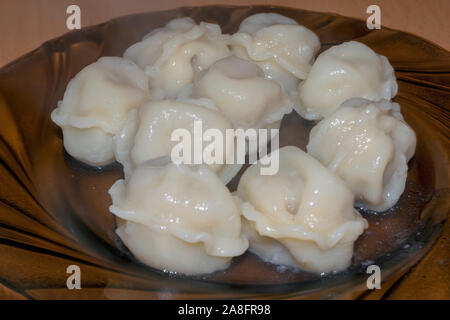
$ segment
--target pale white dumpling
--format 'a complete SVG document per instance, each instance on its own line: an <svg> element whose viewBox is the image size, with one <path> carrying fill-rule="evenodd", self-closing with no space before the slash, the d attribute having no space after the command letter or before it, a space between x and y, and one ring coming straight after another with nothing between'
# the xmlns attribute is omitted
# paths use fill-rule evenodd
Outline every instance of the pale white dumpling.
<svg viewBox="0 0 450 320"><path fill-rule="evenodd" d="M207 68L219 59L229 56L231 53L227 45L229 36L222 35L219 25L202 22L198 26L190 17L171 20L165 27L154 30L141 41L128 48L124 54L125 58L135 61L146 73L150 78L150 83L153 99L176 98L188 91L196 73Z"/></svg>
<svg viewBox="0 0 450 320"><path fill-rule="evenodd" d="M377 54L367 46L359 42L351 41L330 48L319 55L314 64L306 80L299 85L299 106L296 106L296 111L303 117L310 120L318 120L332 113L346 100L356 97L364 98L375 101L383 99L389 100L397 94L397 84L393 69L386 57Z"/></svg>
<svg viewBox="0 0 450 320"><path fill-rule="evenodd" d="M124 56L126 58L132 60L143 69L154 64L163 53L164 49L164 45L167 41L172 39L176 36L178 36L191 30L198 31L196 23L190 18L177 18L179 19L174 19L169 22L163 27L155 29L143 37L142 41L136 43L131 46L125 51Z"/></svg>
<svg viewBox="0 0 450 320"><path fill-rule="evenodd" d="M367 226L367 223L353 207L353 194L342 181L316 160L298 148L290 146L279 149L279 171L274 175L261 175L261 163L257 162L246 170L239 183L236 194L245 223L244 230L250 242L250 250L268 262L296 267L313 272L325 272L342 270L350 264L353 253L354 242Z"/></svg>
<svg viewBox="0 0 450 320"><path fill-rule="evenodd" d="M239 32L241 32L249 34L253 34L265 28L270 27L274 25L298 25L298 23L293 19L282 15L277 13L257 13L246 18L242 21L239 27Z"/></svg>
<svg viewBox="0 0 450 320"><path fill-rule="evenodd" d="M356 196L357 202L363 206L378 211L384 211L395 205L404 190L408 167L407 164L415 152L416 137L414 132L404 121L398 104L386 101L374 102L359 98L355 98L347 101L336 111L322 120L311 130L309 143L307 147L308 152L343 179Z"/></svg>
<svg viewBox="0 0 450 320"><path fill-rule="evenodd" d="M262 70L255 64L246 60L241 59L234 56L230 56L216 62L197 79L194 85L193 95L197 97L205 97L211 99L222 113L231 120L236 128L259 128L278 127L284 114L292 112L292 105L281 86L275 81L265 78Z"/></svg>
<svg viewBox="0 0 450 320"><path fill-rule="evenodd" d="M178 101L174 100L148 101L137 109L130 112L128 121L121 132L115 138L115 153L117 161L123 165L126 178L134 168L149 160L165 156L171 157L173 148L185 138L180 138L179 141L171 141L172 134L178 129L185 129L190 133L191 155L188 160L194 165L195 138L201 137L208 129L218 130L223 135L221 141L209 141L205 140L197 142L200 148L195 150L201 153L212 143L218 142L218 146L222 151L222 158L220 163L210 164L210 169L217 173L226 185L238 172L242 165L226 164L227 153L234 153L234 136L226 135L226 129L233 129L233 125L226 117L216 110L214 104L206 99L187 99ZM194 133L194 121L201 121L201 128L197 127L199 132ZM205 161L202 155L202 164Z"/></svg>
<svg viewBox="0 0 450 320"><path fill-rule="evenodd" d="M320 47L320 42L317 36L311 31L300 25L293 19L274 13L259 13L251 16L245 19L241 24L238 32L232 37L231 46L233 54L240 58L255 62L263 71L266 77L277 81L282 85L295 108L298 109L298 86L301 80L306 78L314 59L314 57Z"/></svg>
<svg viewBox="0 0 450 320"><path fill-rule="evenodd" d="M114 57L103 57L96 62L86 67L77 74L69 83L63 98L56 109L52 112L51 117L54 122L62 128L65 148L68 153L77 159L90 165L99 166L108 164L114 161L113 146L113 136L121 130L127 119L127 111L136 107L148 98L148 79L142 70L132 62L122 58Z"/></svg>
<svg viewBox="0 0 450 320"><path fill-rule="evenodd" d="M227 268L232 258L245 252L248 246L248 241L241 233L241 220L237 205L229 191L212 171L206 165L194 166L176 165L171 163L158 167L147 163L138 167L127 180L118 180L111 188L109 192L112 198L111 212L119 218L117 233L136 258L148 265L158 269L191 275L209 273Z"/></svg>
<svg viewBox="0 0 450 320"><path fill-rule="evenodd" d="M231 45L233 53L238 57L256 62L263 70L266 76L280 82L285 88L288 93L295 92L299 83L300 79L305 79L311 67L315 55L320 47L320 42L318 37L310 30L300 25L293 19L274 13L259 13L246 18L241 24L237 33L233 35Z"/></svg>

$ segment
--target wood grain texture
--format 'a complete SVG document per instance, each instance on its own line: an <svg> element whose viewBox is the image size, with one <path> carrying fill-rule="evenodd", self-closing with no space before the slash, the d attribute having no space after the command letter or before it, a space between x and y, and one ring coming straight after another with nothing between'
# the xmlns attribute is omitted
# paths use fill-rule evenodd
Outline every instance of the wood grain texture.
<svg viewBox="0 0 450 320"><path fill-rule="evenodd" d="M265 4L291 7L322 12L332 12L343 15L363 19L367 19L366 8L373 3L380 6L382 14L382 24L388 27L413 33L432 41L449 50L450 46L450 24L447 19L450 11L450 1L446 0L353 0L279 0L275 1L253 0L172 0L159 1L151 0L51 0L0 0L0 37L2 44L0 51L0 67L16 58L37 47L43 42L67 32L66 25L66 9L69 4L76 4L80 6L82 13L82 26L87 26L104 22L112 18L128 14L152 11L171 9L182 6L191 6L217 4L240 5Z"/></svg>

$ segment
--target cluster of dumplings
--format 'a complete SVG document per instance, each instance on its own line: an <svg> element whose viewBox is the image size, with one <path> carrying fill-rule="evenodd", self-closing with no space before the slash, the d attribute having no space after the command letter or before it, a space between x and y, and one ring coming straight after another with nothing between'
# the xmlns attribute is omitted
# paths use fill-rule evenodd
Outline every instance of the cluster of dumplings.
<svg viewBox="0 0 450 320"><path fill-rule="evenodd" d="M222 34L219 25L202 22L198 24L189 18L174 19L165 26L154 30L124 52L123 57L104 57L80 71L69 83L63 98L50 117L62 130L65 150L76 159L93 166L103 166L117 161L123 165L124 178L115 182L109 191L112 201L110 210L117 218L117 233L136 258L148 265L161 270L189 275L210 273L227 268L233 258L249 250L267 262L314 272L341 271L350 265L355 241L368 226L367 221L354 209L355 205L377 211L384 211L394 206L404 190L409 161L415 153L416 137L414 131L405 123L398 104L390 101L398 91L393 69L386 57L377 54L364 44L352 40L332 47L316 56L320 48L319 37L293 19L274 13L260 13L246 18L234 35ZM234 194L225 186L238 172L242 166L229 164L174 164L170 158L172 148L171 133L181 127L193 133L195 120L201 120L204 128L214 128L224 132L228 129L279 128L284 115L295 111L305 119L315 121L306 150L291 146L271 151L278 154L279 170L275 175L260 175L263 159L252 164L244 173ZM224 158L229 149L224 141Z"/></svg>

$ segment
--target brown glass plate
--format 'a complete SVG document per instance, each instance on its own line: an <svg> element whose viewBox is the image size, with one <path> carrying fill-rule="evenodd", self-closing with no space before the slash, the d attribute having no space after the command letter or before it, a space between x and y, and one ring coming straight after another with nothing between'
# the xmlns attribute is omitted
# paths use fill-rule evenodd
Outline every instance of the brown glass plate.
<svg viewBox="0 0 450 320"><path fill-rule="evenodd" d="M0 74L0 297L49 299L71 298L148 299L189 298L358 298L366 293L367 266L375 263L381 267L383 282L381 291L386 292L390 284L415 264L431 247L439 235L442 224L449 212L449 181L450 53L414 35L388 29L368 30L364 22L335 15L268 6L244 7L215 6L211 7L187 8L122 17L100 25L73 32L45 43L41 47L4 67ZM352 266L344 272L324 275L278 270L248 253L236 259L228 270L203 277L171 276L145 266L136 261L114 233L115 222L108 210L111 201L107 191L114 181L122 177L121 167L117 164L102 168L88 167L68 156L63 149L60 129L50 120L50 113L62 97L69 80L84 67L102 56L121 56L125 49L153 29L164 25L172 18L186 16L202 21L219 23L225 33L233 33L245 17L262 11L282 13L316 32L322 43L322 50L344 41L357 40L367 44L378 53L387 56L395 69L400 91L395 99L401 106L405 118L418 135L417 151L410 164L406 191L397 205L386 213L363 212L371 227L357 240ZM283 118L280 145L296 145L304 149L312 123L301 119L295 112ZM81 290L68 290L66 267L77 264L81 269ZM238 179L234 179L229 186L234 189Z"/></svg>

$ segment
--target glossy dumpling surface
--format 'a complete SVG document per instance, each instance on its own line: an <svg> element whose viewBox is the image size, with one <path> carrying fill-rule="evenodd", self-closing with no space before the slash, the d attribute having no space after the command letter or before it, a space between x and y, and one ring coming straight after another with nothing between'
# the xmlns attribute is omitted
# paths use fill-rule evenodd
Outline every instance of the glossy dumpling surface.
<svg viewBox="0 0 450 320"><path fill-rule="evenodd" d="M141 261L157 269L191 275L207 273L225 269L229 264L232 257L242 254L248 248L248 242L241 232L241 222L238 208L231 194L215 174L203 165L195 167L169 163L162 166L154 166L147 163L138 167L127 180L118 180L109 191L113 203L109 210L119 218L117 233L128 248Z"/></svg>
<svg viewBox="0 0 450 320"><path fill-rule="evenodd" d="M375 101L383 99L389 100L397 94L397 85L393 69L386 57L377 54L367 46L359 42L351 41L330 48L319 55L314 64L306 80L299 85L299 107L296 107L297 112L305 118L311 120L320 119L332 113L346 100L356 97L364 98Z"/></svg>
<svg viewBox="0 0 450 320"><path fill-rule="evenodd" d="M174 98L178 97L191 86L195 73L207 68L216 61L231 54L228 45L228 36L222 34L219 25L202 22L198 26L190 17L171 20L165 27L154 30L140 42L135 44L126 50L124 57L134 61L143 69L150 78L150 83L153 99Z"/></svg>
<svg viewBox="0 0 450 320"><path fill-rule="evenodd" d="M292 108L291 103L287 97L282 87L275 81L265 78L262 70L255 64L249 61L238 58L234 56L230 56L216 62L197 79L194 86L194 96L199 97L205 97L211 99L225 116L230 119L236 128L261 128L278 126L284 114L291 112Z"/></svg>
<svg viewBox="0 0 450 320"><path fill-rule="evenodd" d="M310 140L307 148L308 152L343 179L356 196L358 202L363 206L378 211L384 211L395 205L404 190L408 167L407 163L414 154L416 143L416 137L414 132L404 121L398 104L386 101L374 102L358 98L347 101L336 111L318 123L310 132Z"/></svg>
<svg viewBox="0 0 450 320"><path fill-rule="evenodd" d="M197 141L201 149L194 150L195 139L210 129L218 130L222 136L220 143L222 147L222 158L220 163L210 163L210 169L217 173L226 185L238 172L242 165L226 164L227 152L234 153L234 137L226 135L226 129L233 129L233 125L226 117L216 110L214 104L206 99L187 99L177 101L173 100L149 101L143 104L137 109L130 112L128 121L121 132L115 138L115 151L116 159L124 166L125 176L129 175L134 168L149 160L165 156L170 157L173 149L183 138L172 141L172 135L176 129L185 129L190 135L191 155L188 160L190 164L195 164L194 151L203 152L213 141ZM201 121L201 128L194 126L195 121Z"/></svg>
<svg viewBox="0 0 450 320"><path fill-rule="evenodd" d="M238 47L243 47L248 58L259 63L268 76L276 79L289 77L283 72L287 72L299 79L304 79L310 70L315 54L320 47L320 41L314 32L300 25L293 19L274 13L259 13L246 18L241 24L238 32L232 36L232 46L238 55L245 55Z"/></svg>
<svg viewBox="0 0 450 320"><path fill-rule="evenodd" d="M260 175L261 162L257 163L248 168L240 180L236 194L244 220L244 230L250 242L250 250L271 263L288 265L315 272L325 272L345 269L350 263L353 252L353 243L367 226L366 222L353 207L353 195L343 182L315 159L296 147L279 148L279 171L274 175Z"/></svg>
<svg viewBox="0 0 450 320"><path fill-rule="evenodd" d="M148 97L148 79L142 70L132 62L119 57L103 57L96 62L86 67L77 74L69 83L63 98L58 107L52 112L51 119L63 129L64 145L67 152L79 160L94 166L104 165L114 161L113 146L113 136L122 129L127 119L127 112L131 109L135 108Z"/></svg>
<svg viewBox="0 0 450 320"><path fill-rule="evenodd" d="M274 25L299 25L294 19L275 13L257 13L246 18L242 21L239 27L239 31L249 34L254 34L262 29L270 27Z"/></svg>

